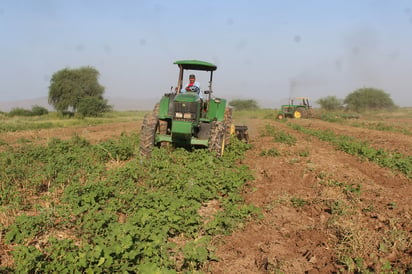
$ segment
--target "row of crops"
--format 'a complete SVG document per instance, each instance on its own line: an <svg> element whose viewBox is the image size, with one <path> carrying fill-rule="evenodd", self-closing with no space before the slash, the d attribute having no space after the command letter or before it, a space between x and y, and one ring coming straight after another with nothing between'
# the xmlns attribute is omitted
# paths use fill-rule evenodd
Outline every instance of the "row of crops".
<svg viewBox="0 0 412 274"><path fill-rule="evenodd" d="M399 133L406 135L412 135L411 127L401 123L402 122L395 123L388 121L379 121L381 120L376 121L370 118L367 120L358 120L361 116L354 114L330 113L324 113L320 115L319 119L327 122L340 124L344 125L348 125L354 127L369 129L371 130L384 131ZM411 116L404 112L406 117Z"/></svg>
<svg viewBox="0 0 412 274"><path fill-rule="evenodd" d="M234 139L223 158L217 158L207 151L201 149L190 152L183 149L168 150L164 148L155 149L151 159L142 161L137 157L138 137L134 135L123 135L119 138L95 144L77 136L65 141L55 138L46 145L36 145L28 144L18 148L4 147L0 155L0 190L0 213L4 217L0 223L0 244L8 248L9 263L2 262L0 272L36 273L113 272L169 273L200 270L208 260L218 260L213 253L212 236L229 233L247 219L258 214L257 208L245 204L239 193L244 183L253 179L248 167L237 164L250 146Z"/></svg>
<svg viewBox="0 0 412 274"><path fill-rule="evenodd" d="M353 137L344 135L340 135L329 129L327 130L322 130L312 129L295 124L289 124L289 126L296 130L300 131L306 134L314 136L323 141L331 142L337 149L352 155L360 157L362 159L377 163L380 167L386 167L398 172L405 174L407 177L412 178L412 156L404 155L400 153L387 151L382 149L377 149L373 148L366 142L357 140Z"/></svg>
<svg viewBox="0 0 412 274"><path fill-rule="evenodd" d="M392 195L361 176L348 176L322 165L319 170L307 170L307 174L316 171L316 183L312 186L316 190L314 195L305 197L287 196L288 200L281 200L284 204L291 203L294 207L321 206L330 216L323 227L331 242L330 247L334 252L334 259L341 272L354 273L409 273L411 269L410 258L411 239L410 234L410 220L408 212L399 196ZM392 170L394 174L398 174L401 181L407 181L412 178L412 156L372 147L367 141L363 141L353 137L337 133L330 129L322 130L300 125L295 123L282 121L285 125L305 135L305 139L310 142L315 139L306 136L312 136L331 145L337 150L342 151L356 158L360 161L370 161L382 167ZM265 135L274 136L273 142L281 140L285 143L291 145L295 143L293 135L288 134L281 138L285 133L274 127L266 126ZM267 150L264 155L278 157L279 153L272 150ZM396 254L395 259L390 258L391 254ZM376 226L376 217L379 221ZM383 200L378 196L384 196ZM316 149L316 144L312 149Z"/></svg>

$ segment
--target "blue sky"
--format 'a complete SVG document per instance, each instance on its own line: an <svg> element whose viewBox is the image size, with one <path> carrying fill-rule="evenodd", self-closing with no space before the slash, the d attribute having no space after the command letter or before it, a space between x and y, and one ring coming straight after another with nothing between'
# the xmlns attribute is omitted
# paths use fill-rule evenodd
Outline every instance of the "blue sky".
<svg viewBox="0 0 412 274"><path fill-rule="evenodd" d="M177 83L177 68L172 62L182 59L198 59L214 63L219 67L214 76L215 97L255 99L264 107L278 107L274 102L293 96L307 96L315 100L328 96L343 98L356 89L364 87L379 88L390 94L395 103L401 106L412 106L412 1L358 0L265 1L171 0L152 1L66 0L1 0L0 5L0 101L8 101L47 97L50 79L54 72L67 67L94 66L100 73L100 83L106 87L105 97L144 98L158 98ZM198 77L203 87L207 87L207 77L201 73Z"/></svg>

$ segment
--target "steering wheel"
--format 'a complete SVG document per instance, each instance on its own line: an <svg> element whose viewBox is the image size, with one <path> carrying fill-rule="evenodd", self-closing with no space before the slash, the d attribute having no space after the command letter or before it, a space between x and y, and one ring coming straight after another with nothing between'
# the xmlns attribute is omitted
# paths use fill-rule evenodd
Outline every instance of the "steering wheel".
<svg viewBox="0 0 412 274"><path fill-rule="evenodd" d="M189 86L189 90L192 92L196 92L199 93L200 92L200 88L196 86L191 86L190 88Z"/></svg>

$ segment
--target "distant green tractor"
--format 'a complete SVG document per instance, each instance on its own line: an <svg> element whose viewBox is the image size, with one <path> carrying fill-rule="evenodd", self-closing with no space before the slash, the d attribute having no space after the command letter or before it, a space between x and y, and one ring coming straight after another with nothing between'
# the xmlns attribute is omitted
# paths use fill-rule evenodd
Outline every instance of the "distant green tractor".
<svg viewBox="0 0 412 274"><path fill-rule="evenodd" d="M278 119L291 118L310 118L312 115L312 107L309 103L309 99L306 97L296 97L292 99L291 99L288 105L281 105L281 109L278 113L277 117ZM299 102L296 104L293 102L295 101Z"/></svg>
<svg viewBox="0 0 412 274"><path fill-rule="evenodd" d="M154 108L152 112L147 114L144 118L141 130L140 143L140 152L142 157L150 157L153 147L158 147L170 144L174 146L189 148L196 147L206 147L218 156L222 156L224 151L225 145L230 142L230 135L241 131L246 132L247 127L240 127L236 129L232 124L232 109L228 107L227 101L213 96L212 84L213 72L217 69L216 65L207 62L196 60L183 60L174 62L179 68L179 75L177 85L174 91L165 94ZM197 91L192 91L182 92L184 73L189 70L204 71L211 73L208 88L207 90L202 91L206 98L201 99Z"/></svg>

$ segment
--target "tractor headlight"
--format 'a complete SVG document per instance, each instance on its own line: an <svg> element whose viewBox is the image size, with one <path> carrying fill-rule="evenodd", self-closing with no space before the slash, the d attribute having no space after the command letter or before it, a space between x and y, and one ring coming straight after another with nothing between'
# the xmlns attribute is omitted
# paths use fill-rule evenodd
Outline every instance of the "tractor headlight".
<svg viewBox="0 0 412 274"><path fill-rule="evenodd" d="M184 119L192 119L192 113L184 113L183 116Z"/></svg>
<svg viewBox="0 0 412 274"><path fill-rule="evenodd" d="M179 112L176 112L175 115L176 118L182 118L183 117L183 113Z"/></svg>

